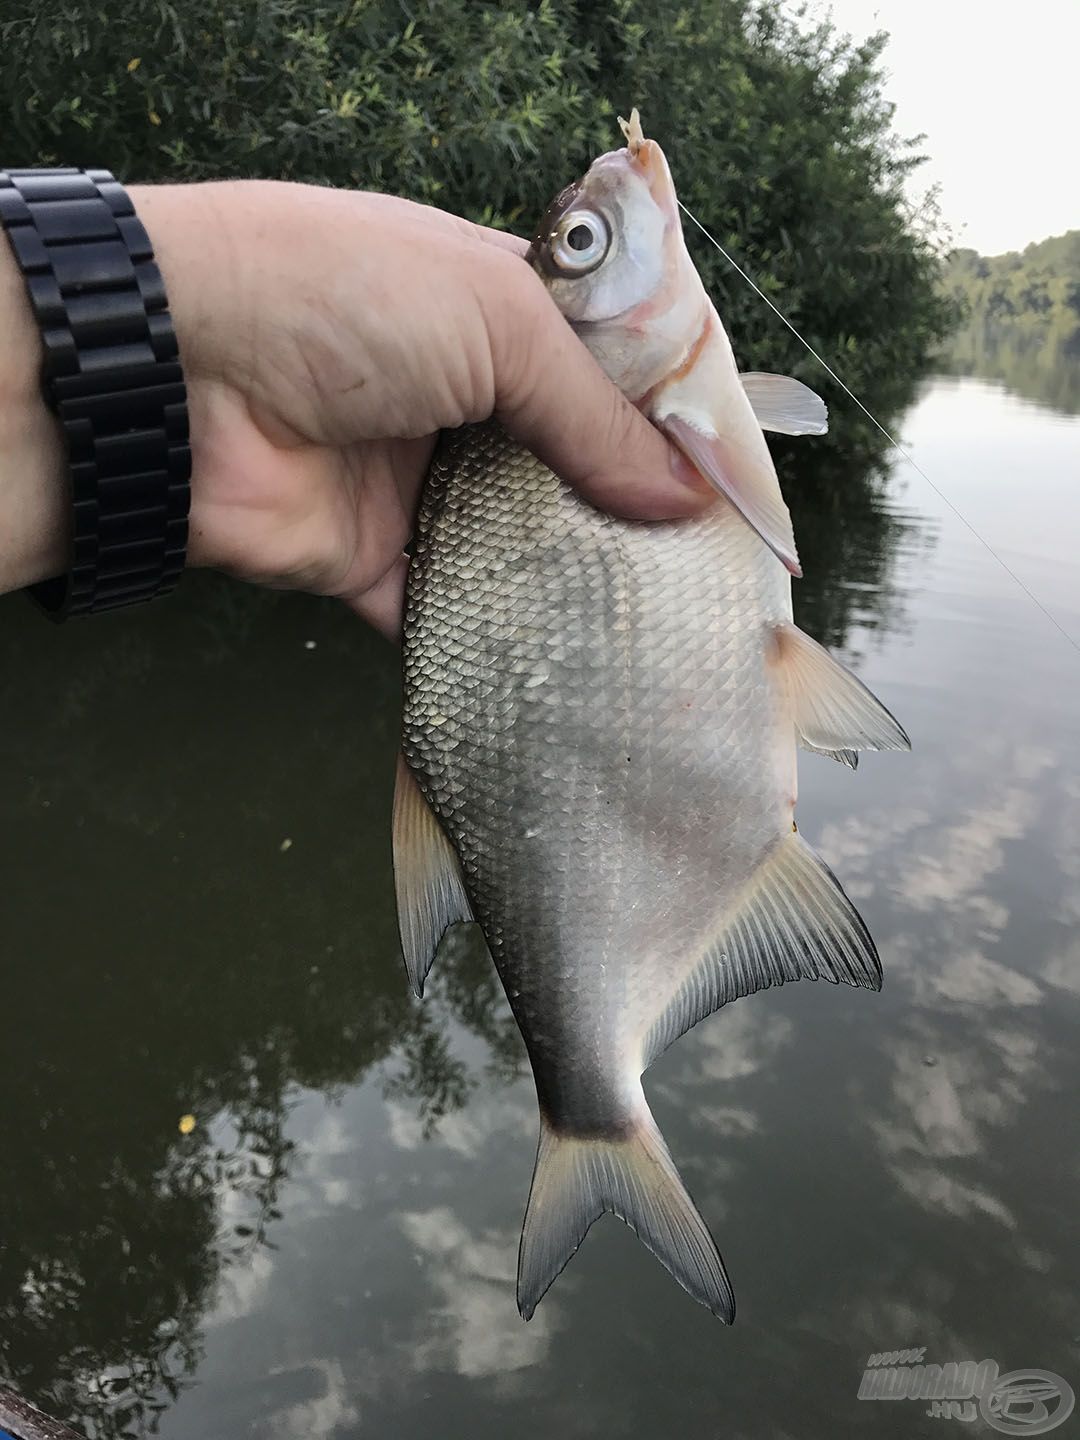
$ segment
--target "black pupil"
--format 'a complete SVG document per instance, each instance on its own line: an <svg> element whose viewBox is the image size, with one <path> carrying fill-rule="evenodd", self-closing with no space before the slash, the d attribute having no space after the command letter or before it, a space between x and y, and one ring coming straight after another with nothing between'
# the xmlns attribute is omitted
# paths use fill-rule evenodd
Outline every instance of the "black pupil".
<svg viewBox="0 0 1080 1440"><path fill-rule="evenodd" d="M577 224L571 228L567 235L567 242L571 248L577 251L587 250L593 244L593 231L585 224Z"/></svg>

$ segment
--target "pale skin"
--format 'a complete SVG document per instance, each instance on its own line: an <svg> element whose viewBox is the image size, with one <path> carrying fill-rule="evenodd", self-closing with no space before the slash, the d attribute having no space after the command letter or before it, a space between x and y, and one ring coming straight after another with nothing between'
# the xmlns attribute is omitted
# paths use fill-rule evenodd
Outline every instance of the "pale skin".
<svg viewBox="0 0 1080 1440"><path fill-rule="evenodd" d="M395 197L258 181L129 188L136 210L150 234L165 279L188 386L193 454L190 564L216 567L246 580L339 597L391 639L399 633L408 537L438 431L493 415L595 505L632 519L679 518L699 513L715 494L604 376L523 260L525 241ZM40 397L41 346L20 275L6 241L0 240L0 594L64 571L68 530L64 456L58 425Z"/></svg>

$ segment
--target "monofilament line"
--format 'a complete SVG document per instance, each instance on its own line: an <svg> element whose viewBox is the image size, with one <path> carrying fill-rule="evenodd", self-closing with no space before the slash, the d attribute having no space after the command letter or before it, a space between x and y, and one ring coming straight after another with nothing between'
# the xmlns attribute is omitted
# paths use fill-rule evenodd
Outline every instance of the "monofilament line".
<svg viewBox="0 0 1080 1440"><path fill-rule="evenodd" d="M1080 644L1064 627L1028 586L922 468L912 456L874 416L835 371L719 242L680 199L680 208L729 264L764 302L859 409L895 449L926 482L940 499L971 533L1076 651L1080 654Z"/></svg>

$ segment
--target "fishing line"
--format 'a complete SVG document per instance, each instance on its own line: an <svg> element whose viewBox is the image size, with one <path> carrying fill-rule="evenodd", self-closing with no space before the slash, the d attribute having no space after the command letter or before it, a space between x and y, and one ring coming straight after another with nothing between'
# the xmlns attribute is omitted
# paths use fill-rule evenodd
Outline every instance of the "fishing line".
<svg viewBox="0 0 1080 1440"><path fill-rule="evenodd" d="M895 449L926 482L947 507L963 524L1075 650L1080 654L1080 644L1064 627L1028 586L914 459L911 455L875 417L834 370L720 243L715 238L680 199L679 207L700 231L717 249L728 263L766 304L819 364Z"/></svg>

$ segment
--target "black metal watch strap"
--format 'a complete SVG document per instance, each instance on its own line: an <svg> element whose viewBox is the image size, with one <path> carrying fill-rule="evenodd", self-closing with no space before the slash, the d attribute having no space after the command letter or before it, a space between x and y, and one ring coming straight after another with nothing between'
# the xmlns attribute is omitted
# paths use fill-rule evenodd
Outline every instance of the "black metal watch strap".
<svg viewBox="0 0 1080 1440"><path fill-rule="evenodd" d="M69 454L73 511L70 573L32 588L31 594L56 620L152 599L174 588L183 569L187 539L191 468L186 390L162 279L147 235L125 191L106 170L51 169L0 170L0 218L26 282L45 348L42 382L46 401L61 421Z"/></svg>

